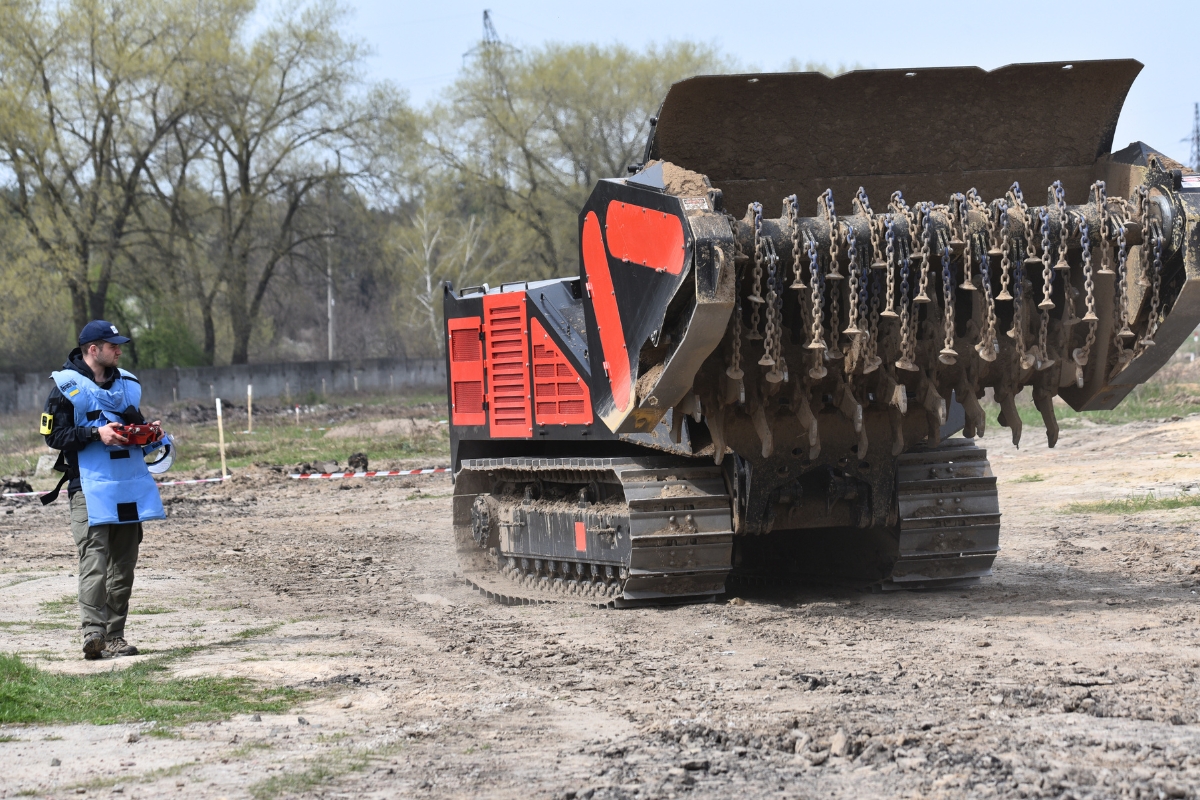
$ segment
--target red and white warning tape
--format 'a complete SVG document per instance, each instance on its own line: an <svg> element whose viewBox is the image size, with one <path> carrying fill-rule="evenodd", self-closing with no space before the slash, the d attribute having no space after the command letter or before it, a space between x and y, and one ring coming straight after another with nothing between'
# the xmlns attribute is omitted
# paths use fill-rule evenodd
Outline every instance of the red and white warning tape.
<svg viewBox="0 0 1200 800"><path fill-rule="evenodd" d="M227 475L223 477L200 479L169 481L159 481L158 486L183 485L190 485L213 482L219 482L231 479L233 475Z"/></svg>
<svg viewBox="0 0 1200 800"><path fill-rule="evenodd" d="M295 479L326 479L349 478L405 476L441 473L451 472L451 467L436 467L423 469L409 470L374 471L360 472L328 473L306 473L290 474L289 477Z"/></svg>
<svg viewBox="0 0 1200 800"><path fill-rule="evenodd" d="M451 467L434 467L425 469L355 472L333 473L308 473L288 474L291 479L325 479L387 477L447 473L451 471ZM190 485L214 482L219 482L230 479L231 474L223 477L172 481L159 481L158 486ZM41 496L49 493L44 491L4 493L2 497L26 497Z"/></svg>
<svg viewBox="0 0 1200 800"><path fill-rule="evenodd" d="M214 482L219 482L231 479L233 475L228 475L223 477L172 481L161 481L157 482L159 486L186 485L190 485ZM46 491L33 491L35 492L3 493L2 497L27 497L42 496L50 493Z"/></svg>

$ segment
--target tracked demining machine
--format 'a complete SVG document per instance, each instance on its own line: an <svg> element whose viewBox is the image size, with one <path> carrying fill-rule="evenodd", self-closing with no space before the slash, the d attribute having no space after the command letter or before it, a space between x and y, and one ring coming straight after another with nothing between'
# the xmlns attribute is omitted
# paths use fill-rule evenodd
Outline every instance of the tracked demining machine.
<svg viewBox="0 0 1200 800"><path fill-rule="evenodd" d="M989 389L1015 445L1023 432L1014 398L1028 385L1051 447L1056 443L1055 395L1077 410L1110 409L1156 372L1200 322L1200 178L1140 142L1112 153L1113 131L1139 62L1109 61L1015 65L989 72L974 68L697 77L672 85L651 131L643 163L596 185L579 216L579 277L457 289L447 286L444 298L455 493L453 519L462 572L481 591L508 604L570 599L601 604L699 600L724 593L731 582L856 579L885 588L952 586L988 576L999 548L1000 510L986 451L973 442L986 428L981 401Z"/></svg>

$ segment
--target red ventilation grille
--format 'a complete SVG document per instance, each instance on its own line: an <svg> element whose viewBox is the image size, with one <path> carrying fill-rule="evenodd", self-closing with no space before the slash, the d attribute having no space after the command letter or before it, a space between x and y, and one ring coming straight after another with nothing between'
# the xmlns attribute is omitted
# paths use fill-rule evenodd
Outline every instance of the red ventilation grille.
<svg viewBox="0 0 1200 800"><path fill-rule="evenodd" d="M484 364L480 339L481 318L477 316L447 319L449 367L452 390L451 418L454 425L486 425L486 414L484 406Z"/></svg>
<svg viewBox="0 0 1200 800"><path fill-rule="evenodd" d="M529 363L524 291L485 295L483 299L485 337L488 366L488 396L490 415L490 435L494 437L527 438L532 437L532 412L530 398Z"/></svg>
<svg viewBox="0 0 1200 800"><path fill-rule="evenodd" d="M593 418L588 387L559 350L537 319L530 319L530 333L533 349L534 397L538 424L591 424Z"/></svg>
<svg viewBox="0 0 1200 800"><path fill-rule="evenodd" d="M452 360L460 362L482 361L481 343L478 336L461 335L463 336L451 336L451 356ZM479 317L470 318L477 334L479 327Z"/></svg>
<svg viewBox="0 0 1200 800"><path fill-rule="evenodd" d="M459 415L480 415L484 412L482 381L464 381L462 382L454 382L454 394L455 408ZM483 419L478 422L473 422L468 424L483 424Z"/></svg>

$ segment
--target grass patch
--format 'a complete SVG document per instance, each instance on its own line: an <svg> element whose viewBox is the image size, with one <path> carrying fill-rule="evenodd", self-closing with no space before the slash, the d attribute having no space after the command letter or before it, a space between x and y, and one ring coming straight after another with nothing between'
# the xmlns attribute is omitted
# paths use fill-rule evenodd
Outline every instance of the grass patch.
<svg viewBox="0 0 1200 800"><path fill-rule="evenodd" d="M382 753L361 750L355 751L336 751L307 762L302 770L280 774L250 786L250 794L257 800L271 800L283 795L301 794L316 786L333 780L342 775L360 771L367 767L373 758L380 757Z"/></svg>
<svg viewBox="0 0 1200 800"><path fill-rule="evenodd" d="M46 447L44 438L38 433L37 414L13 415L12 424L0 425L0 475L31 475L35 469L39 455L54 452Z"/></svg>
<svg viewBox="0 0 1200 800"><path fill-rule="evenodd" d="M248 628L235 634L233 639L240 640L245 640L267 635L273 632L283 625L280 621L264 626Z"/></svg>
<svg viewBox="0 0 1200 800"><path fill-rule="evenodd" d="M272 749L273 745L265 741L251 741L243 744L225 756L231 760L245 758L257 751L268 750Z"/></svg>
<svg viewBox="0 0 1200 800"><path fill-rule="evenodd" d="M65 595L57 600L45 601L39 604L39 608L42 613L50 615L58 615L74 612L78 606L78 599L77 595Z"/></svg>
<svg viewBox="0 0 1200 800"><path fill-rule="evenodd" d="M413 393L362 392L273 399L264 398L256 407L253 435L241 435L246 425L246 408L236 405L242 398L230 398L235 404L225 406L228 467L237 468L260 462L279 464L335 460L343 465L352 453L366 451L374 465L408 458L444 463L449 453L448 425L429 434L407 439L394 437L325 440L325 432L333 427L388 418L413 417L442 420L447 417L446 396L439 392ZM162 416L180 447L175 472L217 469L220 465L215 421L181 423L178 410L189 403L185 401L170 407L150 410ZM39 455L50 453L29 414L17 414L0 417L0 475L32 475ZM303 404L301 424L296 426L292 407L297 400Z"/></svg>
<svg viewBox="0 0 1200 800"><path fill-rule="evenodd" d="M5 743L23 741L16 736L8 734L0 735L0 743Z"/></svg>
<svg viewBox="0 0 1200 800"><path fill-rule="evenodd" d="M1056 417L1060 423L1071 424L1086 420L1099 424L1121 424L1138 421L1169 418L1173 416L1185 417L1190 414L1200 412L1200 392L1195 384L1152 381L1146 384L1139 385L1113 410L1076 412L1068 406L1055 404ZM1025 427L1044 429L1045 425L1040 414L1033 405L1031 390L1027 390L1016 396L1018 414ZM989 428L998 430L999 405L991 404L986 407Z"/></svg>
<svg viewBox="0 0 1200 800"><path fill-rule="evenodd" d="M145 607L131 608L128 613L131 615L151 615L172 613L176 610L160 606L147 606Z"/></svg>
<svg viewBox="0 0 1200 800"><path fill-rule="evenodd" d="M352 453L367 452L373 464L391 461L417 459L444 461L449 455L448 432L411 439L389 438L353 438L325 440L325 431L280 425L256 431L252 441L249 437L233 442L227 441L226 450L229 468L244 467L257 462L280 464L334 460L344 465ZM215 433L200 429L192 432L192 459L182 465L184 469L214 469L220 465Z"/></svg>
<svg viewBox="0 0 1200 800"><path fill-rule="evenodd" d="M280 397L278 408L264 408L255 415L254 434L243 436L245 409L226 407L226 449L229 467L234 468L261 462L280 464L334 460L343 465L354 452L367 452L373 464L417 458L444 462L449 453L449 431L447 426L412 438L390 437L342 439L325 439L326 432L336 427L389 418L410 417L442 419L446 417L446 396L436 393L404 395L364 393L323 397L311 396L303 399L328 405L305 402L300 425L290 412L292 404ZM215 469L220 464L215 422L171 426L186 458L177 463L177 469Z"/></svg>
<svg viewBox="0 0 1200 800"><path fill-rule="evenodd" d="M168 677L164 659L149 659L122 669L82 675L47 672L25 663L16 655L0 654L0 724L22 723L28 724L77 723L108 724L135 721L151 721L180 724L228 717L233 714L258 712L283 713L304 696L303 691L286 688L263 688L246 679L207 677L185 679Z"/></svg>
<svg viewBox="0 0 1200 800"><path fill-rule="evenodd" d="M1015 483L1024 483L1041 482L1045 480L1045 476L1039 473L1031 473L1020 476L1013 481Z"/></svg>
<svg viewBox="0 0 1200 800"><path fill-rule="evenodd" d="M1181 508L1200 507L1200 496L1184 495L1161 498L1157 498L1150 494L1122 499L1069 504L1061 509L1066 513L1091 513L1124 514L1161 510L1168 510Z"/></svg>
<svg viewBox="0 0 1200 800"><path fill-rule="evenodd" d="M444 493L444 494L419 491L407 495L404 499L405 502L411 501L437 499L453 496L453 493Z"/></svg>

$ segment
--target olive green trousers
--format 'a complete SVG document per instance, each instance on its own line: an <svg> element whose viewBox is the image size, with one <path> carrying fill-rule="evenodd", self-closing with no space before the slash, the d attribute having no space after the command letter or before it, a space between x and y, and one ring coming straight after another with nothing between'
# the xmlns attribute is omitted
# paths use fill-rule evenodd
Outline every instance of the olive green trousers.
<svg viewBox="0 0 1200 800"><path fill-rule="evenodd" d="M109 639L123 636L142 534L142 523L109 524L90 526L84 492L76 492L70 499L70 529L79 554L78 576L78 599L84 637L95 630Z"/></svg>

